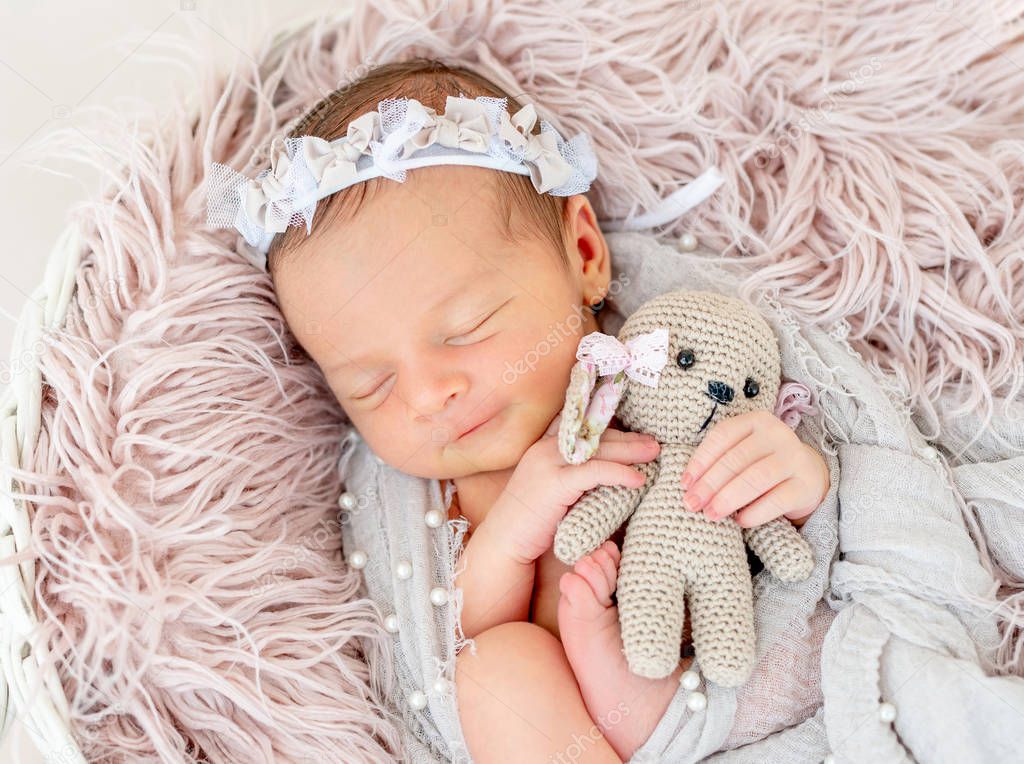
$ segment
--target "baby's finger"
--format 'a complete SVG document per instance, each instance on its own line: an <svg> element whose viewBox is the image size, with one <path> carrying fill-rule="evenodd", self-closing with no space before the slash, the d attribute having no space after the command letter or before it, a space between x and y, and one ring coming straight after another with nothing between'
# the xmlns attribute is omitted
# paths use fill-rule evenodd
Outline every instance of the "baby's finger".
<svg viewBox="0 0 1024 764"><path fill-rule="evenodd" d="M684 490L695 484L704 474L744 440L750 440L755 445L764 439L748 438L756 430L760 423L760 418L764 412L747 412L747 413L725 418L715 423L703 438L691 455L683 474L682 483Z"/></svg>
<svg viewBox="0 0 1024 764"><path fill-rule="evenodd" d="M703 510L710 519L722 517L753 502L790 476L791 470L788 463L788 459L777 453L773 453L754 462L726 482L722 487L703 503ZM780 506L776 512L776 516L790 509ZM702 490L699 484L695 489Z"/></svg>
<svg viewBox="0 0 1024 764"><path fill-rule="evenodd" d="M629 431L609 427L602 434L601 441L624 440L629 441L649 439L653 437L647 434Z"/></svg>
<svg viewBox="0 0 1024 764"><path fill-rule="evenodd" d="M644 438L606 441L600 442L593 458L624 463L633 463L650 461L660 453L660 446L654 438L642 437Z"/></svg>
<svg viewBox="0 0 1024 764"><path fill-rule="evenodd" d="M557 435L562 418L562 412L560 411L551 422L545 432L545 436Z"/></svg>
<svg viewBox="0 0 1024 764"><path fill-rule="evenodd" d="M767 493L738 512L733 518L740 526L745 528L754 527L765 524L791 510L794 504L794 496L799 495L802 487L794 477L784 481Z"/></svg>
<svg viewBox="0 0 1024 764"><path fill-rule="evenodd" d="M697 477L689 487L684 487L687 506L692 510L703 509L729 483L750 467L755 471L745 478L749 480L752 475L760 473L763 469L766 458L774 453L772 444L752 436L743 439L728 449L698 477L692 470L693 456L684 472ZM752 500L790 473L776 478L771 484L764 485L759 493L750 496L743 503ZM743 505L733 503L733 509ZM759 484L764 482L758 479Z"/></svg>
<svg viewBox="0 0 1024 764"><path fill-rule="evenodd" d="M624 464L598 459L592 459L580 465L567 466L558 473L562 487L573 494L570 502L575 502L579 495L599 485L613 486L618 485L637 488L644 484L646 476L638 470Z"/></svg>

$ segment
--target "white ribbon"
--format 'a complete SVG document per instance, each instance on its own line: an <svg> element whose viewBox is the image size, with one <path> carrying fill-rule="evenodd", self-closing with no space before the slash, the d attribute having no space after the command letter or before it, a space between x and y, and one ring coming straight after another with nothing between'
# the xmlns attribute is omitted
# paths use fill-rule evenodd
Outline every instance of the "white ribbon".
<svg viewBox="0 0 1024 764"><path fill-rule="evenodd" d="M331 141L309 135L293 139L275 138L271 146L271 166L253 180L221 163L213 163L207 175L207 226L236 228L251 246L265 254L274 235L305 221L308 232L318 200L356 183L382 176L404 182L406 168L443 164L474 165L529 175L537 192L563 196L586 192L597 175L597 159L586 135L581 132L566 142L550 124L541 120L539 133L533 134L538 120L534 105L528 104L509 116L506 99L482 96L475 99L448 96L443 116L412 98L384 99L375 111L368 112L349 123L345 137ZM648 228L677 217L711 194L724 179L713 167L696 180L677 191L649 214L624 221L600 221L605 231ZM414 156L433 144L449 150L426 156ZM367 155L373 159L359 169L360 160Z"/></svg>

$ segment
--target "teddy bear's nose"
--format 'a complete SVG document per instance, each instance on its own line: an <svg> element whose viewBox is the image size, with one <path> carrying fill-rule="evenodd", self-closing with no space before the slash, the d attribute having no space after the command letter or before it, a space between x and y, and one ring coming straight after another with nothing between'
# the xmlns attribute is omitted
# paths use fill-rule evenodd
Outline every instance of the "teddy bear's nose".
<svg viewBox="0 0 1024 764"><path fill-rule="evenodd" d="M734 392L732 387L723 382L715 380L710 380L708 384L708 394L716 401L723 404L729 403L733 398Z"/></svg>

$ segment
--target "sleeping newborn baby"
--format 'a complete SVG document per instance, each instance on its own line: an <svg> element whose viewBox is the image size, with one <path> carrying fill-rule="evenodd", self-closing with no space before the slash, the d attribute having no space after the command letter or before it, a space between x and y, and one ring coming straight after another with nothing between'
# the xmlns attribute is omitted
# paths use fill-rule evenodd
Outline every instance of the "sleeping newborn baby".
<svg viewBox="0 0 1024 764"><path fill-rule="evenodd" d="M626 668L613 596L622 532L569 569L551 551L557 523L584 492L598 485L639 486L645 477L637 466L658 458L658 443L648 436L608 427L593 460L570 466L559 456L556 440L559 416L579 339L599 329L597 310L612 286L610 252L585 193L574 192L552 134L540 134L510 97L507 146L519 139L529 174L506 171L508 163L422 163L398 181L393 175L352 182L323 199L310 230L280 225L267 252L267 263L286 322L321 371L354 427L379 459L407 474L444 482L454 490L450 516L468 520L456 585L462 589L461 629L477 648L457 654L455 684L459 720L474 761L553 761L588 732L585 762L624 762L650 735L676 691L688 658L670 676L656 681L635 676ZM696 454L683 480L688 509L753 527L783 514L798 524L817 507L829 487L825 461L778 418L738 416L743 432L718 439L709 431L707 456ZM489 124L466 106L466 99L507 94L475 73L421 60L379 67L320 104L292 134L352 138L345 158L338 151L303 157L307 167L359 173L374 150L386 155L388 144L373 146L377 117L356 121L386 98L411 98L449 118L403 138L406 152L443 146L483 151L479 135ZM268 221L272 199L249 209Z"/></svg>

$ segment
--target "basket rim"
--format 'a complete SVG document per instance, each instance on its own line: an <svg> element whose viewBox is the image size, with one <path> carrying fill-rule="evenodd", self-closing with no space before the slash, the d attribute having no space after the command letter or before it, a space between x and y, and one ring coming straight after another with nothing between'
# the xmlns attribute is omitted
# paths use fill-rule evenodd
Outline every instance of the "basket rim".
<svg viewBox="0 0 1024 764"><path fill-rule="evenodd" d="M4 741L17 717L46 761L54 757L69 764L87 764L70 728L70 708L53 664L44 673L28 639L40 624L31 606L35 587L35 562L29 559L17 565L0 566L0 741ZM38 438L41 425L42 374L31 347L42 340L44 332L63 327L76 292L76 275L86 247L78 221L72 220L60 231L47 259L43 279L23 305L9 353L11 381L0 390L0 464L21 470ZM256 52L264 63L272 62L294 39L320 24L341 30L350 22L356 3L349 3L344 7L331 11L315 10L296 15L261 33L267 48ZM17 481L7 473L0 494L0 558L29 550L31 517L27 501L17 498ZM224 87L229 87L242 64L238 61L218 72L224 76ZM199 117L197 104L185 102L195 119ZM33 685L39 689L29 705L29 693ZM197 72L202 70L202 59L194 65Z"/></svg>

